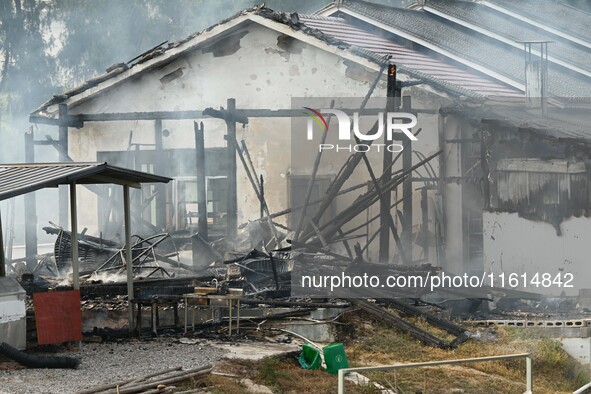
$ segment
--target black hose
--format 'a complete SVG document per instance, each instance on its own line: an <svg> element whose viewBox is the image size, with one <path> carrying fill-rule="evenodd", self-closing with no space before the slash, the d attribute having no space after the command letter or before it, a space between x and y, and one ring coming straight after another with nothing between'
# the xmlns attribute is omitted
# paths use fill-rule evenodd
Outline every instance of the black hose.
<svg viewBox="0 0 591 394"><path fill-rule="evenodd" d="M71 369L75 369L80 365L80 360L76 358L64 356L44 356L30 355L19 350L4 342L0 343L0 354L1 354L21 364L30 368L50 368Z"/></svg>

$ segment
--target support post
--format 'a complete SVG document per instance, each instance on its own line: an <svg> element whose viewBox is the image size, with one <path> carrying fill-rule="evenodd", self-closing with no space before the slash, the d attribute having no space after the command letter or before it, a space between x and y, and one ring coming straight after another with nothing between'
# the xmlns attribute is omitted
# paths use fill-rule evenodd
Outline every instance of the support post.
<svg viewBox="0 0 591 394"><path fill-rule="evenodd" d="M402 185L403 203L402 243L408 258L410 264L413 260L412 228L413 224L413 189L412 174L408 174L410 175L404 180ZM412 144L410 139L404 138L403 144L404 148L402 152L403 170L407 170L412 167ZM403 112L411 112L411 97L406 95L403 99L402 108Z"/></svg>
<svg viewBox="0 0 591 394"><path fill-rule="evenodd" d="M3 233L2 228L1 211L0 214L0 277L5 277L6 275L6 263L4 251Z"/></svg>
<svg viewBox="0 0 591 394"><path fill-rule="evenodd" d="M134 329L133 319L134 320L133 300L134 298L133 275L133 268L131 238L131 219L130 194L129 185L123 185L123 192L124 214L125 250L125 256L127 279L128 307L128 322L129 332L132 333Z"/></svg>
<svg viewBox="0 0 591 394"><path fill-rule="evenodd" d="M379 262L385 264L389 264L390 230L390 226L391 214L390 210L391 202L391 191L387 191L384 195L380 197L380 224L379 247ZM392 63L388 65L387 82L387 97L386 112L395 112L399 106L400 91L397 86L397 66ZM384 149L383 158L383 173L380 180L385 184L391 180L392 176L392 172L391 163L393 159L393 153L388 149ZM386 147L390 142L387 137L388 133L384 133L384 143Z"/></svg>
<svg viewBox="0 0 591 394"><path fill-rule="evenodd" d="M532 394L533 390L532 371L532 360L531 356L527 356L526 359L526 393L524 394Z"/></svg>
<svg viewBox="0 0 591 394"><path fill-rule="evenodd" d="M380 228L381 228L379 236L379 262L385 264L389 263L390 232L389 223L391 213L390 209L391 203L391 191L387 191L380 201L383 201L380 206ZM382 182L385 183L390 182L392 175L392 170L390 163L392 162L393 156L392 152L387 149L384 149L383 160L383 173L381 177ZM394 112L397 106L395 103L396 98L388 98L387 112ZM386 133L385 132L384 139L385 146L389 144Z"/></svg>
<svg viewBox="0 0 591 394"><path fill-rule="evenodd" d="M446 230L445 226L446 220L446 202L444 190L445 189L446 165L446 147L445 124L445 120L444 115L440 112L438 116L438 129L439 149L443 151L443 153L439 158L439 178L437 184L437 189L440 215L436 218L435 223L437 234L436 238L437 246L437 261L438 265L445 269L447 268L446 253L445 254L446 242L445 243Z"/></svg>
<svg viewBox="0 0 591 394"><path fill-rule="evenodd" d="M70 190L70 211L71 221L71 255L73 275L73 287L76 291L80 288L79 283L79 272L78 249L78 240L77 217L77 205L76 186L76 182L72 182L69 186Z"/></svg>
<svg viewBox="0 0 591 394"><path fill-rule="evenodd" d="M154 173L158 175L166 175L165 166L162 136L162 119L156 119L154 123L155 127L154 130L155 152ZM166 229L166 219L167 215L166 208L166 185L162 184L159 184L155 187L157 188L156 203L156 226L163 231Z"/></svg>
<svg viewBox="0 0 591 394"><path fill-rule="evenodd" d="M237 228L237 173L236 151L238 148L236 145L236 123L234 117L236 107L236 103L234 98L227 99L227 111L228 115L226 119L227 131L226 139L227 145L228 174L227 201L227 235L228 239L232 239L236 236Z"/></svg>
<svg viewBox="0 0 591 394"><path fill-rule="evenodd" d="M260 203L260 218L263 218L264 216L264 203L265 199L264 192L264 179L262 174L260 174L260 178L259 181L261 198Z"/></svg>
<svg viewBox="0 0 591 394"><path fill-rule="evenodd" d="M59 162L68 162L69 143L68 140L68 109L67 104L61 103L58 105L59 127L59 142L60 146L59 157ZM59 225L67 229L68 217L68 192L67 185L61 185L59 188L58 196L59 194Z"/></svg>
<svg viewBox="0 0 591 394"><path fill-rule="evenodd" d="M196 151L196 170L197 192L198 218L198 232L203 239L208 240L207 206L206 185L205 157L204 128L203 121L200 124L194 122L195 141Z"/></svg>
<svg viewBox="0 0 591 394"><path fill-rule="evenodd" d="M38 262L36 257L38 253L37 244L38 244L37 235L37 228L38 220L36 212L36 197L34 192L24 194L24 202L25 210L24 214L25 218L25 252L27 268L32 272ZM34 150L34 138L33 129L31 128L25 135L25 163L35 163Z"/></svg>
<svg viewBox="0 0 591 394"><path fill-rule="evenodd" d="M339 369L338 372L338 394L344 394L345 392L345 381L344 383L345 375L345 371L341 369Z"/></svg>
<svg viewBox="0 0 591 394"><path fill-rule="evenodd" d="M421 206L422 214L421 233L423 240L423 257L428 263L429 259L429 244L428 240L429 236L428 225L428 192L426 187L421 188Z"/></svg>

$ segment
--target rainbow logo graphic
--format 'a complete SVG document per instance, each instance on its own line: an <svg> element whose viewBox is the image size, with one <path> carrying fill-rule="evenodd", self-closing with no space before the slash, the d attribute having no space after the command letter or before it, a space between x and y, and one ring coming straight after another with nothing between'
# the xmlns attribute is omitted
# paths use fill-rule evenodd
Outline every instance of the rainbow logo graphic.
<svg viewBox="0 0 591 394"><path fill-rule="evenodd" d="M328 128L328 124L326 120L322 114L319 111L309 107L302 107L308 111L309 111L308 116L310 116L318 125L321 129L327 130Z"/></svg>

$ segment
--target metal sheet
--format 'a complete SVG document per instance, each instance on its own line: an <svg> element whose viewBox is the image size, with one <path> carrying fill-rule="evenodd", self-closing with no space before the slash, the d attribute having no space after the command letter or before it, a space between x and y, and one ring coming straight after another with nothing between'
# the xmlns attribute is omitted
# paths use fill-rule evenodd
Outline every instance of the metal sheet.
<svg viewBox="0 0 591 394"><path fill-rule="evenodd" d="M47 163L43 164L0 164L0 201L23 194L45 188L68 184L75 182L79 184L101 184L106 183L136 185L140 183L168 183L170 178L113 166L106 163Z"/></svg>
<svg viewBox="0 0 591 394"><path fill-rule="evenodd" d="M504 84L499 83L492 79L465 70L423 53L356 27L343 19L334 17L308 16L299 16L306 25L317 29L328 35L332 36L345 42L381 55L392 55L395 62L410 69L422 72L440 80L460 86L486 96L510 96L523 97L523 93Z"/></svg>
<svg viewBox="0 0 591 394"><path fill-rule="evenodd" d="M81 310L80 305L80 290L65 291L42 293L34 293L33 296L38 343L39 345L74 341L80 341L82 337Z"/></svg>
<svg viewBox="0 0 591 394"><path fill-rule="evenodd" d="M26 348L26 317L19 318L20 319L4 323L0 323L0 342L4 342L16 348L21 350Z"/></svg>

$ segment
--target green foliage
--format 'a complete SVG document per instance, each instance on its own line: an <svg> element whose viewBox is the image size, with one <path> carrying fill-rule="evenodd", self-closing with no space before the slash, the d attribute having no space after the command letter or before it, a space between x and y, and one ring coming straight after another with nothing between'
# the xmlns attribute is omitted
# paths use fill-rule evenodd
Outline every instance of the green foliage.
<svg viewBox="0 0 591 394"><path fill-rule="evenodd" d="M52 86L52 76L56 73L55 62L47 53L52 44L51 40L43 34L48 31L48 24L51 19L51 8L46 2L38 0L5 0L0 2L0 94L9 94L8 110L17 112L25 108L30 108L33 102L37 101L36 94L48 92Z"/></svg>

